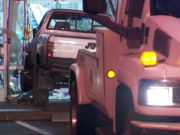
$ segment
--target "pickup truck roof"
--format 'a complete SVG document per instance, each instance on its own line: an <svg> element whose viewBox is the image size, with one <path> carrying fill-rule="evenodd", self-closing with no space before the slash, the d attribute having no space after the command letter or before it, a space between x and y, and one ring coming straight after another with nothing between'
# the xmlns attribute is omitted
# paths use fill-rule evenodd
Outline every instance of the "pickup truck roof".
<svg viewBox="0 0 180 135"><path fill-rule="evenodd" d="M53 9L48 11L49 12L60 12L58 11L63 12L70 12L73 13L71 12L76 13L89 14L79 10L74 10L60 9ZM111 15L107 14L97 14L99 15L109 17L113 22L113 19Z"/></svg>

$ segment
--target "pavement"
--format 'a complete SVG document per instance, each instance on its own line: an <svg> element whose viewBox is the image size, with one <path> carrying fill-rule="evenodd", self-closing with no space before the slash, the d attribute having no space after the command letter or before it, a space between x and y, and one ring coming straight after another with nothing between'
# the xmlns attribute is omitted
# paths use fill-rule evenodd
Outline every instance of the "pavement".
<svg viewBox="0 0 180 135"><path fill-rule="evenodd" d="M12 122L0 122L0 135L70 135L70 126L69 122L60 122L42 121L16 121Z"/></svg>
<svg viewBox="0 0 180 135"><path fill-rule="evenodd" d="M63 89L55 90L49 94L49 102L47 107L38 107L31 104L25 102L20 104L15 102L12 102L0 103L0 135L70 135L70 116L69 111L70 97L68 94L68 88L61 88Z"/></svg>

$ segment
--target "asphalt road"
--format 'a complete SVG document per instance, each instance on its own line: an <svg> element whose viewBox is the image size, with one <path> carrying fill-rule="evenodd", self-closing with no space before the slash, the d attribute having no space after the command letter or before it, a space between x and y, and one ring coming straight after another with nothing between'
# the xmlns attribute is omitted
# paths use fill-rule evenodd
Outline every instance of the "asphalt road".
<svg viewBox="0 0 180 135"><path fill-rule="evenodd" d="M69 103L70 97L68 94L68 88L58 90L54 90L54 92L50 94L49 98L49 102L47 107L37 107L33 105L26 101L19 103L14 102L0 103L0 135L70 135L69 110ZM31 120L32 121L27 121L27 120ZM56 122L51 122L54 121Z"/></svg>
<svg viewBox="0 0 180 135"><path fill-rule="evenodd" d="M59 122L43 121L17 121L13 122L0 122L0 135L70 135L70 126L69 122L62 122L64 123Z"/></svg>

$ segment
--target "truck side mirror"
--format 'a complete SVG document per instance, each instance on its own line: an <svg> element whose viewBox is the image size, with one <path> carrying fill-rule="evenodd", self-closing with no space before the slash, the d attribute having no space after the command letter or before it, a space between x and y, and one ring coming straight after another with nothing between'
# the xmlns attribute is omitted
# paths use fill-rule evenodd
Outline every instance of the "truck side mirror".
<svg viewBox="0 0 180 135"><path fill-rule="evenodd" d="M33 38L35 38L37 30L37 28L33 28Z"/></svg>
<svg viewBox="0 0 180 135"><path fill-rule="evenodd" d="M107 0L83 0L83 8L86 13L95 14L101 13L105 13L107 8L106 1Z"/></svg>

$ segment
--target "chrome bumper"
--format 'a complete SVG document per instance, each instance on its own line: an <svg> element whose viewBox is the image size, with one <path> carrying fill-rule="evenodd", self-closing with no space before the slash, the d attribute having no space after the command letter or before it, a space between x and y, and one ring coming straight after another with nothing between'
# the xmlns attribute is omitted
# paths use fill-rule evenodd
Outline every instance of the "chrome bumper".
<svg viewBox="0 0 180 135"><path fill-rule="evenodd" d="M180 135L180 123L162 123L148 122L132 121L131 124L131 135Z"/></svg>

